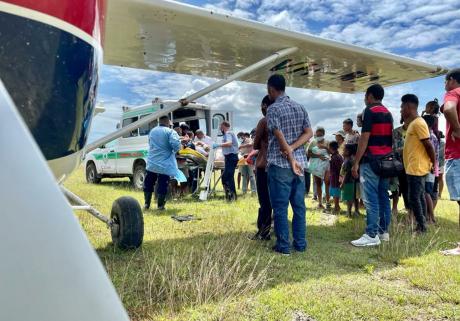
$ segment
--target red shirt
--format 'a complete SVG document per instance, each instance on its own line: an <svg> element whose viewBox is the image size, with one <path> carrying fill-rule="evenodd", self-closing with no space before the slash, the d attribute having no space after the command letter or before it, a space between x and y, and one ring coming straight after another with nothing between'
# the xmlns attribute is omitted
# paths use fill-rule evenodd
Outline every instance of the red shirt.
<svg viewBox="0 0 460 321"><path fill-rule="evenodd" d="M364 108L363 119L362 133L369 132L370 135L365 155L365 160L372 157L384 156L392 152L392 144L393 120L391 112L386 107L379 103Z"/></svg>
<svg viewBox="0 0 460 321"><path fill-rule="evenodd" d="M446 132L445 155L445 160L452 159L460 159L460 138L453 141L452 136L452 129L450 124L446 121ZM460 122L460 87L450 91L445 94L444 100L444 104L447 102L454 102L456 105L458 117Z"/></svg>

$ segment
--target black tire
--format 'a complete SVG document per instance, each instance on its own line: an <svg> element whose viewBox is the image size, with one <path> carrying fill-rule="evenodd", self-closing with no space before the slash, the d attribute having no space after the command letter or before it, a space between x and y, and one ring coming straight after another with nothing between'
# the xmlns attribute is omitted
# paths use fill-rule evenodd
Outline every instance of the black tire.
<svg viewBox="0 0 460 321"><path fill-rule="evenodd" d="M144 224L142 210L137 200L131 197L121 197L113 202L111 214L112 223L111 228L111 233L113 244L120 249L134 249L142 245L144 232Z"/></svg>
<svg viewBox="0 0 460 321"><path fill-rule="evenodd" d="M87 183L94 184L99 184L101 181L101 177L99 177L95 164L92 162L91 162L87 164L86 171L86 179Z"/></svg>
<svg viewBox="0 0 460 321"><path fill-rule="evenodd" d="M144 163L140 163L135 165L132 178L130 178L130 180L132 184L134 189L139 190L143 190L144 181L146 173L146 167Z"/></svg>

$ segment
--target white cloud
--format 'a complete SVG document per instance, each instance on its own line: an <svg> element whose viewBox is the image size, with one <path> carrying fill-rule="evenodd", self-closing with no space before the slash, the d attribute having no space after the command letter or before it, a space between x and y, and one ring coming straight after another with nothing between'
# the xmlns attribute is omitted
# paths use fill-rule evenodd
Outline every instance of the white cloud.
<svg viewBox="0 0 460 321"><path fill-rule="evenodd" d="M424 61L441 65L448 67L454 67L460 65L460 45L455 45L453 46L445 47L430 51L424 51L418 52L415 56L415 58Z"/></svg>
<svg viewBox="0 0 460 321"><path fill-rule="evenodd" d="M299 17L294 16L290 14L290 12L286 10L283 10L278 12L274 11L269 11L265 12L258 17L258 20L267 24L293 31L299 31L306 32L307 30L305 22Z"/></svg>

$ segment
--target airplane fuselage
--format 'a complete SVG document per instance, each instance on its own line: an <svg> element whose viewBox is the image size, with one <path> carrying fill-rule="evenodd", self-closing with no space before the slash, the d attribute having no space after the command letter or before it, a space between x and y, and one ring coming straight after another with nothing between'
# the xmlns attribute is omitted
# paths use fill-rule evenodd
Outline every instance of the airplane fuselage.
<svg viewBox="0 0 460 321"><path fill-rule="evenodd" d="M70 173L80 162L83 149L87 141L95 106L98 80L98 70L102 61L101 37L103 33L105 9L105 0L51 0L45 1L25 0L0 1L0 77L16 105L57 178Z"/></svg>

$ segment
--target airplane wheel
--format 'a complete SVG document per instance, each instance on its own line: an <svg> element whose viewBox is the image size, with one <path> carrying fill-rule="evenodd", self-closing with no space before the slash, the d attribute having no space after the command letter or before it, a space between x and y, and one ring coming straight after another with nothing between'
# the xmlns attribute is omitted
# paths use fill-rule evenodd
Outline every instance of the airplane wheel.
<svg viewBox="0 0 460 321"><path fill-rule="evenodd" d="M142 210L137 200L131 197L121 197L114 201L112 206L111 217L112 220L111 233L113 244L117 247L123 249L133 249L137 248L142 244L144 231L144 226Z"/></svg>

